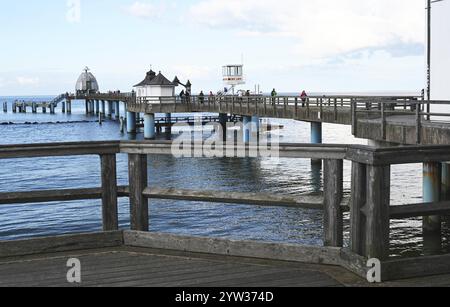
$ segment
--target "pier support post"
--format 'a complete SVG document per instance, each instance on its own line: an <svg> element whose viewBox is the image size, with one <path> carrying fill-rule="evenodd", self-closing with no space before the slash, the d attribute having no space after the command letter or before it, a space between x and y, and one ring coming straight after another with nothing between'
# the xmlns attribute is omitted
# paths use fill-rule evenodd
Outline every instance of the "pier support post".
<svg viewBox="0 0 450 307"><path fill-rule="evenodd" d="M343 198L343 160L324 160L324 172L325 170L324 182L324 245L332 247L343 247L343 235L344 231L343 226L343 212L341 207L341 203Z"/></svg>
<svg viewBox="0 0 450 307"><path fill-rule="evenodd" d="M105 100L102 100L101 103L101 112L104 116L106 113L106 104Z"/></svg>
<svg viewBox="0 0 450 307"><path fill-rule="evenodd" d="M65 114L66 112L66 102L64 101L62 101L61 105L62 103L62 113Z"/></svg>
<svg viewBox="0 0 450 307"><path fill-rule="evenodd" d="M169 140L171 139L172 131L172 114L170 113L166 113L166 120L167 124L166 129L166 136L167 140Z"/></svg>
<svg viewBox="0 0 450 307"><path fill-rule="evenodd" d="M259 132L260 128L260 120L259 116L255 116L252 116L251 122L252 120L251 131L251 141L256 144L260 143L259 142L260 136Z"/></svg>
<svg viewBox="0 0 450 307"><path fill-rule="evenodd" d="M116 165L116 155L112 154L107 155L101 155L101 165L102 187L102 206L103 228L104 231L116 231L119 229L118 216L118 199Z"/></svg>
<svg viewBox="0 0 450 307"><path fill-rule="evenodd" d="M8 109L8 104L9 103L5 102L3 104L3 112L6 113L7 113Z"/></svg>
<svg viewBox="0 0 450 307"><path fill-rule="evenodd" d="M100 111L100 102L101 101L97 100L95 102L95 114L98 115L99 115Z"/></svg>
<svg viewBox="0 0 450 307"><path fill-rule="evenodd" d="M32 112L33 114L37 113L37 106L36 102L33 102L32 105Z"/></svg>
<svg viewBox="0 0 450 307"><path fill-rule="evenodd" d="M72 102L73 101L69 100L67 102L67 114L71 114L72 112Z"/></svg>
<svg viewBox="0 0 450 307"><path fill-rule="evenodd" d="M147 139L155 139L155 132L156 134L155 125L155 114L144 114L144 138Z"/></svg>
<svg viewBox="0 0 450 307"><path fill-rule="evenodd" d="M430 163L424 163L423 168L423 202L428 203L435 202L439 202L441 198L442 170L442 164L438 162L432 162ZM423 217L423 227L424 233L433 233L440 234L441 230L441 216L432 216L428 217Z"/></svg>
<svg viewBox="0 0 450 307"><path fill-rule="evenodd" d="M243 116L243 121L242 125L243 133L243 142L244 144L248 144L250 143L251 129L251 117L249 116Z"/></svg>
<svg viewBox="0 0 450 307"><path fill-rule="evenodd" d="M120 118L120 101L116 101L115 112L115 116L117 120Z"/></svg>
<svg viewBox="0 0 450 307"><path fill-rule="evenodd" d="M322 123L318 122L312 122L311 125L311 143L314 144L322 144L323 140L322 135Z"/></svg>
<svg viewBox="0 0 450 307"><path fill-rule="evenodd" d="M141 116L139 112L137 112L135 113L136 123L139 124L140 124L141 120Z"/></svg>
<svg viewBox="0 0 450 307"><path fill-rule="evenodd" d="M322 160L318 159L312 159L311 162L311 181L314 188L315 192L319 192L321 188L321 182ZM323 139L322 138L322 123L318 122L311 122L311 144L322 144Z"/></svg>
<svg viewBox="0 0 450 307"><path fill-rule="evenodd" d="M108 104L107 117L110 118L112 117L112 111L113 105L112 101L108 101Z"/></svg>
<svg viewBox="0 0 450 307"><path fill-rule="evenodd" d="M219 121L221 126L222 132L222 139L225 144L227 140L227 130L228 114L224 113L220 113L219 116Z"/></svg>
<svg viewBox="0 0 450 307"><path fill-rule="evenodd" d="M128 157L129 171L130 204L130 214L131 230L138 231L149 231L149 216L148 199L143 196L143 192L147 187L148 183L147 162L147 155L130 154Z"/></svg>
<svg viewBox="0 0 450 307"><path fill-rule="evenodd" d="M127 112L127 132L131 134L137 133L136 132L136 113L132 112Z"/></svg>
<svg viewBox="0 0 450 307"><path fill-rule="evenodd" d="M89 102L87 99L85 102L85 114L88 115L89 113Z"/></svg>

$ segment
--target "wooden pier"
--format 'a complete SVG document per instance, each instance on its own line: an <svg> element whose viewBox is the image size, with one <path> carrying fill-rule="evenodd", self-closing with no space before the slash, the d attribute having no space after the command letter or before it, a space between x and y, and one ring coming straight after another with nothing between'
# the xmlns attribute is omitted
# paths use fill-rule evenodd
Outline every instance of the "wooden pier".
<svg viewBox="0 0 450 307"><path fill-rule="evenodd" d="M100 157L102 186L82 189L0 193L0 206L15 203L27 204L55 201L61 202L61 211L65 200L102 199L103 233L75 235L19 241L0 242L0 285L9 286L69 285L65 279L67 257L79 257L85 265L86 283L80 285L193 286L261 285L266 286L315 286L365 285L364 279L368 273L367 260L376 258L381 261L382 281L405 280L385 285L410 285L415 282L450 286L450 255L439 254L413 258L390 257L390 220L421 216L450 215L450 202L423 203L397 206L390 203L390 165L450 160L450 146L437 146L403 147L379 149L364 146L284 144L279 145L279 157L295 159L324 159L324 197L321 208L324 212L323 229L324 246L308 246L181 236L149 232L149 200L165 198L215 202L242 203L239 197L231 196L225 201L225 195L211 196L197 191L159 190L148 186L147 155L172 155L171 142L95 142L0 146L0 159L14 159L59 156L96 155ZM342 188L343 160L352 161L352 196L349 203L351 220L350 245L344 243ZM118 231L118 197L129 197L131 230ZM129 186L117 187L116 170L116 157L119 153L128 155ZM241 149L247 152L262 148L238 145L224 150L225 156ZM263 203L261 196L256 205Z"/></svg>
<svg viewBox="0 0 450 307"><path fill-rule="evenodd" d="M142 113L205 112L231 114L242 116L257 116L261 118L281 118L309 122L339 124L352 126L352 132L354 136L359 138L406 145L450 145L450 112L435 112L431 111L434 107L450 105L450 101L426 101L420 96L311 96L303 101L300 97L290 96L269 97L265 96L253 96L247 97L225 96L204 97L192 96L189 100L172 97L140 97L128 104L128 111Z"/></svg>

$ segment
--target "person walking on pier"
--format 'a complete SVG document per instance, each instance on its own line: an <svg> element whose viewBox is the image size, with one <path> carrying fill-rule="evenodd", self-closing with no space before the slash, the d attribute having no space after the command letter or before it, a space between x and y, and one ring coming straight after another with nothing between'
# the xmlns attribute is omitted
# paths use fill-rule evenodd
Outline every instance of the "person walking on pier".
<svg viewBox="0 0 450 307"><path fill-rule="evenodd" d="M305 107L305 104L307 101L308 96L305 90L303 90L300 96L302 103L302 107Z"/></svg>
<svg viewBox="0 0 450 307"><path fill-rule="evenodd" d="M205 96L203 91L201 91L199 95L199 100L201 104L204 104L204 100Z"/></svg>
<svg viewBox="0 0 450 307"><path fill-rule="evenodd" d="M275 105L276 99L277 98L275 98L278 94L275 88L274 88L271 93L272 100L272 104Z"/></svg>
<svg viewBox="0 0 450 307"><path fill-rule="evenodd" d="M185 100L186 94L185 96L185 92L186 91L182 90L179 95L180 98L182 103L183 103L187 102Z"/></svg>
<svg viewBox="0 0 450 307"><path fill-rule="evenodd" d="M185 100L188 104L190 101L190 92L187 90L186 89L185 96Z"/></svg>

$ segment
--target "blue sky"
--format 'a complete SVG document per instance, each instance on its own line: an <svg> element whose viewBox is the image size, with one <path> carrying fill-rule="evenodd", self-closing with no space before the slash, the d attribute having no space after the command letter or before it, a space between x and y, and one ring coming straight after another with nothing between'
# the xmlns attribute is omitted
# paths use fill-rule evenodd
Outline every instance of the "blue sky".
<svg viewBox="0 0 450 307"><path fill-rule="evenodd" d="M280 91L370 91L393 90L420 91L424 86L424 43L425 13L423 0L175 0L79 0L80 8L78 17L77 0L0 1L0 36L2 40L0 63L0 95L50 95L73 90L76 79L85 66L89 66L98 79L102 90L128 90L143 78L150 65L157 71L161 70L170 80L177 74L181 80L191 79L196 90L217 90L221 88L221 66L230 63L240 63L243 55L248 89L259 83L265 91L275 87Z"/></svg>

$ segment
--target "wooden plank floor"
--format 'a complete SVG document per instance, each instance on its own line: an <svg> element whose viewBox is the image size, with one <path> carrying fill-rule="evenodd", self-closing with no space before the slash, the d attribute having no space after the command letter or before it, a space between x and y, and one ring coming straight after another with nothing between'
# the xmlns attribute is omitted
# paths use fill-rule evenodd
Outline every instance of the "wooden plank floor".
<svg viewBox="0 0 450 307"><path fill-rule="evenodd" d="M120 287L124 286L193 287L245 287L268 286L274 287L297 286L339 287L349 283L363 284L362 280L341 268L293 263L207 255L191 254L186 253L124 247L102 249L4 259L0 259L0 286L14 287L41 286L46 287L73 286L66 281L67 270L66 263L69 258L77 258L81 261L82 271L82 282L80 286L88 287L107 286Z"/></svg>
<svg viewBox="0 0 450 307"><path fill-rule="evenodd" d="M71 287L75 286L90 287L202 287L317 287L370 286L366 281L340 267L294 263L290 262L231 257L141 248L124 247L120 247L57 253L0 259L0 287ZM450 275L435 276L391 282L371 286L386 286L390 287L411 286L425 287L434 286L450 287ZM82 269L82 283L78 285L69 284L66 279L67 270L66 263L69 258L80 258Z"/></svg>

